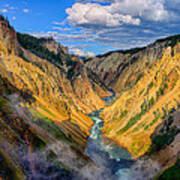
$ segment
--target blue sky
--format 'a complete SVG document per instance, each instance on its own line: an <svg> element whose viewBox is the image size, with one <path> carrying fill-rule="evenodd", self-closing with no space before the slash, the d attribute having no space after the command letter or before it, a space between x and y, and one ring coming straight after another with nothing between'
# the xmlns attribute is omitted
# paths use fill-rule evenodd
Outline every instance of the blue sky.
<svg viewBox="0 0 180 180"><path fill-rule="evenodd" d="M68 46L71 52L81 55L90 55L104 53L111 50L124 49L143 46L153 42L159 38L180 33L180 0L0 0L0 13L8 17L9 20L16 30L20 32L33 34L38 37L47 36L52 36L63 45Z"/></svg>

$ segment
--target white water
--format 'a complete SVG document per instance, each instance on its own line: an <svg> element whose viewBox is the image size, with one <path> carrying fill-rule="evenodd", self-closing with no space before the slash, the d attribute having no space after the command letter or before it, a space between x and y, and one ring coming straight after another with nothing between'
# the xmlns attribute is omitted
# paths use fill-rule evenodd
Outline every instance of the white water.
<svg viewBox="0 0 180 180"><path fill-rule="evenodd" d="M103 121L100 117L99 119L99 113L103 110L100 110L100 111L92 113L90 116L92 119L94 123L93 127L90 131L91 134L88 140L88 144L86 150L86 154L98 165L103 168L107 170L108 174L106 177L108 179L118 179L122 176L121 180L125 180L126 175L128 179L128 176L126 172L120 170L125 169L127 172L129 168L134 162L131 159L131 157L129 153L123 148L119 147L118 145L114 143L108 144L103 143L103 139L101 129L103 126ZM106 103L113 99L114 95L114 94L110 97L105 99Z"/></svg>
<svg viewBox="0 0 180 180"><path fill-rule="evenodd" d="M98 175L98 180L151 180L155 173L155 169L157 169L159 165L155 163L150 160L149 159L145 161L143 160L133 161L129 152L123 148L112 142L113 145L111 145L103 143L103 139L101 129L103 126L103 121L100 117L99 119L99 113L103 110L101 109L100 111L92 113L90 116L92 119L94 123L93 127L90 131L91 134L88 140L88 143L86 149L86 154L101 168L104 173L103 176L99 176ZM115 94L113 93L112 97L106 98L105 99L106 103L108 103L114 98ZM97 178L95 177L92 179L96 180Z"/></svg>

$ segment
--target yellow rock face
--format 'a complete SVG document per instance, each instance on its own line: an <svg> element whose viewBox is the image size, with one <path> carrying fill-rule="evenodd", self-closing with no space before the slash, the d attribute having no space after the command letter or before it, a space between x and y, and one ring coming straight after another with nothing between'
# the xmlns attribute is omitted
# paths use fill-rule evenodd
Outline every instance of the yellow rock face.
<svg viewBox="0 0 180 180"><path fill-rule="evenodd" d="M163 116L167 116L165 114L173 108L177 108L178 104L180 101L180 54L179 52L180 44L178 44L173 48L174 56L171 55L172 50L171 46L166 48L163 53L163 57L152 62L145 68L139 68L136 63L132 67L133 71L141 74L141 76L138 81L128 88L124 89L121 93L117 95L116 101L104 109L101 115L105 122L103 129L103 135L114 140L127 149L132 154L134 158L144 154L149 148L151 144L151 140L150 137L156 128L162 121ZM131 74L133 80L132 73L126 74L127 78ZM134 74L134 79L136 79L138 75ZM140 71L138 72L138 67Z"/></svg>
<svg viewBox="0 0 180 180"><path fill-rule="evenodd" d="M63 68L59 68L45 59L42 59L37 56L29 51L22 48L17 41L16 34L13 28L9 27L9 23L0 22L0 75L5 78L14 86L21 91L28 93L34 97L36 101L31 104L27 104L22 106L26 106L33 111L36 111L42 115L52 120L57 123L59 127L63 129L68 136L70 136L79 143L85 146L87 137L88 137L90 128L93 124L92 120L86 114L99 109L105 106L105 103L98 94L96 89L101 89L98 84L94 85L94 83L88 78L87 73L85 69L72 81L67 78L67 72ZM20 58L16 51L19 47L23 53L24 58ZM101 90L106 96L108 94L103 90ZM67 52L63 49L64 53ZM60 46L57 48L61 48ZM92 87L95 86L96 88Z"/></svg>

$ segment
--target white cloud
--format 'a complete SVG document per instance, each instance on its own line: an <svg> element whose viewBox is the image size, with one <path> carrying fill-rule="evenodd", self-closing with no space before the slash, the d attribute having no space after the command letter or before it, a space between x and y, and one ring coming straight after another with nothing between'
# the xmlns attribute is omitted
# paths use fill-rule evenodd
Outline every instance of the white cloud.
<svg viewBox="0 0 180 180"><path fill-rule="evenodd" d="M90 3L84 4L80 3L76 3L70 8L66 9L66 13L68 14L68 18L67 19L72 23L76 25L85 26L98 26L113 27L118 26L124 23L127 24L139 25L140 23L140 19L138 18L134 18L130 15L124 15L120 13L112 13L111 5L109 6L105 6L95 3Z"/></svg>
<svg viewBox="0 0 180 180"><path fill-rule="evenodd" d="M66 31L71 31L73 29L69 28L66 28L54 26L52 28L53 30Z"/></svg>
<svg viewBox="0 0 180 180"><path fill-rule="evenodd" d="M5 7L9 7L10 5L9 4L5 4Z"/></svg>
<svg viewBox="0 0 180 180"><path fill-rule="evenodd" d="M25 13L28 13L29 11L29 9L23 9L24 14Z"/></svg>
<svg viewBox="0 0 180 180"><path fill-rule="evenodd" d="M8 12L8 10L17 10L18 8L19 7L12 6L9 4L5 4L4 7L5 7L4 11ZM1 11L2 11L2 10L1 9Z"/></svg>
<svg viewBox="0 0 180 180"><path fill-rule="evenodd" d="M171 35L175 32L179 33L178 32L179 24L179 16L180 12L178 8L180 4L180 0L176 0L172 1L168 0L77 0L75 4L70 8L66 10L68 17L62 22L52 22L53 26L52 31L32 34L38 37L48 37L53 36L57 41L62 42L66 44L74 44L70 46L71 52L84 56L88 55L90 53L87 45L91 44L95 50L95 52L101 51L101 48L107 49L111 48L111 50L118 49L126 49L135 47L140 46L144 46L152 42L162 36L166 36ZM66 26L70 21L74 26ZM131 24L131 26L127 25L124 24ZM168 27L167 25L167 21L168 19ZM80 44L85 44L83 46Z"/></svg>
<svg viewBox="0 0 180 180"><path fill-rule="evenodd" d="M53 24L56 25L64 25L64 22L60 22L54 21Z"/></svg>
<svg viewBox="0 0 180 180"><path fill-rule="evenodd" d="M47 31L49 32L32 33L30 34L32 35L39 38L42 37L52 37L56 40L59 41L63 42L61 41L68 42L75 42L90 41L94 40L94 36L91 34L88 35L79 33L80 34L67 34L63 33L63 34L53 31Z"/></svg>
<svg viewBox="0 0 180 180"><path fill-rule="evenodd" d="M166 0L112 0L108 5L104 5L97 3L101 1L100 0L96 0L96 3L82 3L78 2L74 4L71 8L66 9L66 13L68 14L67 20L68 20L74 25L90 27L98 26L111 27L115 27L124 24L140 25L141 21L142 20L159 21L163 21L167 20L170 16L170 15L168 11L165 7ZM102 3L105 0L101 0Z"/></svg>
<svg viewBox="0 0 180 180"><path fill-rule="evenodd" d="M84 56L93 57L94 55L94 53L92 52L85 52L77 48L75 49L71 49L71 52L76 55L80 56Z"/></svg>
<svg viewBox="0 0 180 180"><path fill-rule="evenodd" d="M9 11L6 9L1 9L0 11L3 13L7 13Z"/></svg>
<svg viewBox="0 0 180 180"><path fill-rule="evenodd" d="M17 10L18 8L19 7L10 6L9 9L12 10Z"/></svg>
<svg viewBox="0 0 180 180"><path fill-rule="evenodd" d="M138 16L149 20L156 21L161 21L166 20L169 16L168 12L165 8L165 0L115 0L115 2L111 4L111 11L114 13L123 13L128 14L132 16Z"/></svg>
<svg viewBox="0 0 180 180"><path fill-rule="evenodd" d="M92 52L88 52L86 53L88 57L94 57L96 55Z"/></svg>
<svg viewBox="0 0 180 180"><path fill-rule="evenodd" d="M13 15L12 20L16 20L16 16L14 16Z"/></svg>

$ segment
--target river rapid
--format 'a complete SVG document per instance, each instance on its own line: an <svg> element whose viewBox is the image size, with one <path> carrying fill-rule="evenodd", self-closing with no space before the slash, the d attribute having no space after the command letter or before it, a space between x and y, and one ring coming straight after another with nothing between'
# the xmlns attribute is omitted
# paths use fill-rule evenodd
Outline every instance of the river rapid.
<svg viewBox="0 0 180 180"><path fill-rule="evenodd" d="M131 156L129 152L125 149L121 147L117 144L109 140L108 139L108 143L103 142L105 140L102 135L101 129L103 126L103 120L99 116L103 109L100 110L89 115L93 121L95 123L94 124L90 131L91 135L88 139L88 143L86 149L86 155L90 157L98 166L103 168L105 171L103 175L106 177L102 177L102 178L111 180L109 179L127 180L132 179L131 173L128 171L130 171L130 167L135 163L135 161L131 159ZM104 99L108 105L111 101L112 101L115 96L115 94L112 90L112 96L109 97Z"/></svg>
<svg viewBox="0 0 180 180"><path fill-rule="evenodd" d="M154 179L154 177L160 169L159 163L153 160L148 157L144 156L136 160L132 160L130 153L125 149L121 147L117 144L111 140L107 139L106 139L102 136L101 127L102 129L104 123L103 120L99 116L103 109L100 110L89 115L93 121L95 123L94 124L90 131L91 135L88 139L88 143L86 149L86 155L90 157L100 169L100 173L96 173L98 174L97 176L95 172L90 179L95 180L150 180ZM107 105L112 101L115 96L115 93L111 90L112 96L103 99L106 101Z"/></svg>

